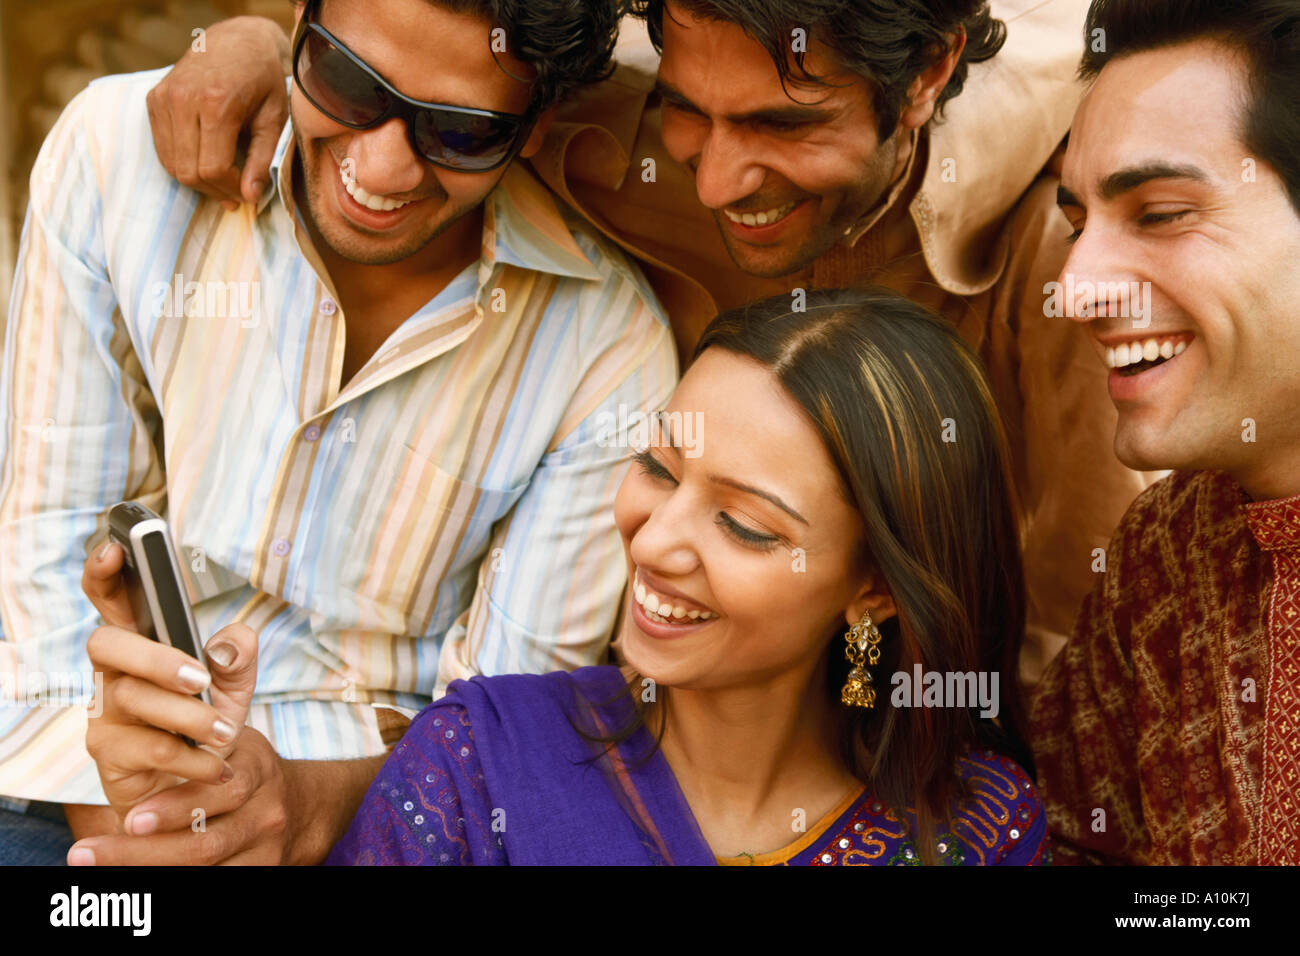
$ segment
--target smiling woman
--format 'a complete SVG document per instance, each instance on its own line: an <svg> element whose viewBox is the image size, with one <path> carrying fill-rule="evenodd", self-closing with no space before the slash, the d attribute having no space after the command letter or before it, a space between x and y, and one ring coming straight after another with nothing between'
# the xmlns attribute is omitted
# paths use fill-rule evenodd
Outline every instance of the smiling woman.
<svg viewBox="0 0 1300 956"><path fill-rule="evenodd" d="M639 451L614 504L630 573L621 643L629 667L460 681L417 718L373 785L348 835L330 857L335 863L1032 863L1041 857L1044 822L1018 732L1021 710L1014 677L1025 612L1016 520L1001 426L978 360L945 324L893 292L826 292L809 295L806 310L791 311L788 297L772 298L716 317L664 415L670 421L698 415L706 426L692 456L669 439ZM891 672L916 670L987 675L1001 697L981 718L977 703L911 709L849 687L888 683Z"/></svg>

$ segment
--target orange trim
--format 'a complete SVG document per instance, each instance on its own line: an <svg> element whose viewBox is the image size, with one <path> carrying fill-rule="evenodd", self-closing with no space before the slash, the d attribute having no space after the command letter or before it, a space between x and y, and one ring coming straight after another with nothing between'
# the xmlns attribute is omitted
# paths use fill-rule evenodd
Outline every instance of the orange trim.
<svg viewBox="0 0 1300 956"><path fill-rule="evenodd" d="M745 854L726 858L714 856L717 864L722 866L771 865L784 864L805 850L824 835L831 825L857 801L864 795L866 789L864 785L848 796L816 822L810 832L784 848L760 854L750 855Z"/></svg>

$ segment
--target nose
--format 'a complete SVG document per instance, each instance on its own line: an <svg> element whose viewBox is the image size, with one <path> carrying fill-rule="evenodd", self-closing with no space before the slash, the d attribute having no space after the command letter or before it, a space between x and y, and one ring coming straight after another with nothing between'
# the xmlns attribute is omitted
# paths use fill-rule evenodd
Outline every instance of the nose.
<svg viewBox="0 0 1300 956"><path fill-rule="evenodd" d="M757 162L752 146L740 132L723 123L714 123L710 128L699 152L695 169L698 198L702 204L711 209L721 209L755 193L762 186L765 174L761 165Z"/></svg>
<svg viewBox="0 0 1300 956"><path fill-rule="evenodd" d="M376 128L354 134L348 144L346 156L353 161L353 174L357 184L373 195L390 196L413 192L420 186L426 176L426 164L412 151L405 122L396 117Z"/></svg>
<svg viewBox="0 0 1300 956"><path fill-rule="evenodd" d="M632 537L629 548L632 559L638 567L642 567L667 580L685 577L699 568L700 560L694 543L699 540L696 520L688 497L679 490L659 501Z"/></svg>
<svg viewBox="0 0 1300 956"><path fill-rule="evenodd" d="M1121 317L1132 305L1129 292L1136 284L1133 266L1135 250L1128 249L1121 230L1108 228L1103 221L1089 221L1073 245L1058 279L1065 315L1077 322L1086 323L1098 318Z"/></svg>

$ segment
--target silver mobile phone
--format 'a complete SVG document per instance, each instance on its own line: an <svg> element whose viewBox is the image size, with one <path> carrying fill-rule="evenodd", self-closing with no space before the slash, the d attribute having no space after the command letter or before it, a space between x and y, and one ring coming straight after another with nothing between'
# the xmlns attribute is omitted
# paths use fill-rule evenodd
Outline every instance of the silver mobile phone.
<svg viewBox="0 0 1300 956"><path fill-rule="evenodd" d="M109 513L109 538L123 547L125 556L122 573L139 633L180 650L196 659L206 671L207 665L198 631L188 599L167 523L150 509L134 501L124 501L113 506ZM209 690L194 695L211 706Z"/></svg>

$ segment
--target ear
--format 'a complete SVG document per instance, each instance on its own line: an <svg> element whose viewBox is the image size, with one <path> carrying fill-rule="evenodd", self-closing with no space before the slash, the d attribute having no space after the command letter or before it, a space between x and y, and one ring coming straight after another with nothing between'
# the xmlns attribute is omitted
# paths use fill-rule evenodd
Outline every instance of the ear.
<svg viewBox="0 0 1300 956"><path fill-rule="evenodd" d="M908 91L908 102L900 116L900 125L909 129L920 129L933 117L937 99L947 85L958 63L966 45L966 32L962 27L950 40L948 53L925 70L914 80Z"/></svg>
<svg viewBox="0 0 1300 956"><path fill-rule="evenodd" d="M878 570L873 570L867 575L853 600L845 610L845 621L851 627L861 621L864 613L869 611L872 620L877 626L886 620L897 616L897 610L893 598L883 577Z"/></svg>
<svg viewBox="0 0 1300 956"><path fill-rule="evenodd" d="M538 152L545 138L547 132L554 118L558 104L541 113L535 124L524 147L518 155L522 158L529 158Z"/></svg>

